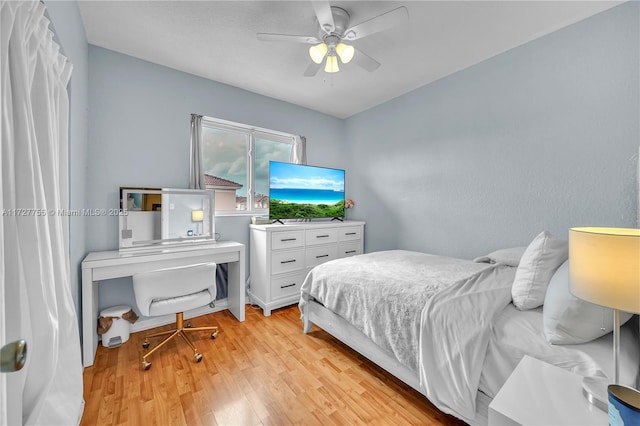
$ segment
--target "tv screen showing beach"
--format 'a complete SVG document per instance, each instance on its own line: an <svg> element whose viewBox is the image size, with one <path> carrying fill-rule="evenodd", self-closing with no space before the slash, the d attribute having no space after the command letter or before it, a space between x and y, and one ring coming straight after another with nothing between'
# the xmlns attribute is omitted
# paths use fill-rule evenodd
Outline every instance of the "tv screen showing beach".
<svg viewBox="0 0 640 426"><path fill-rule="evenodd" d="M274 219L323 218L339 218L344 217L344 180L345 174L344 170L270 161L269 174L269 191L270 205L269 218Z"/></svg>

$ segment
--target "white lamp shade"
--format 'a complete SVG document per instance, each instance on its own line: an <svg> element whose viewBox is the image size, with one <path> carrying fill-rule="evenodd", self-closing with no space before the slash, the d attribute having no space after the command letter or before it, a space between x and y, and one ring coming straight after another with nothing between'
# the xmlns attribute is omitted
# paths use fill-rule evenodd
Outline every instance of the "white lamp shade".
<svg viewBox="0 0 640 426"><path fill-rule="evenodd" d="M320 64L323 60L324 58L327 53L328 49L327 45L324 43L320 43L309 48L309 54L313 62L317 63L315 64Z"/></svg>
<svg viewBox="0 0 640 426"><path fill-rule="evenodd" d="M355 52L355 51L354 47L341 42L337 44L336 48L336 52L340 58L343 63L346 64L351 61L354 56Z"/></svg>
<svg viewBox="0 0 640 426"><path fill-rule="evenodd" d="M193 222L202 222L204 219L204 211L202 210L192 210L191 214L191 218Z"/></svg>
<svg viewBox="0 0 640 426"><path fill-rule="evenodd" d="M338 60L337 56L333 55L329 55L331 56L327 56L327 58L325 68L325 72L330 73L335 73L339 71Z"/></svg>
<svg viewBox="0 0 640 426"><path fill-rule="evenodd" d="M569 272L571 292L577 297L595 304L632 313L640 313L640 229L618 228L603 228L586 227L569 229Z"/></svg>

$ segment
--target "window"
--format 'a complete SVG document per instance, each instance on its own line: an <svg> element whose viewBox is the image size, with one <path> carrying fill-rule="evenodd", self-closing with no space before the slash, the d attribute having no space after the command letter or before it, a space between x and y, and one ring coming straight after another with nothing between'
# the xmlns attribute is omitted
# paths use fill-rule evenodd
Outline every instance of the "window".
<svg viewBox="0 0 640 426"><path fill-rule="evenodd" d="M202 117L202 147L203 157L202 162L206 188L215 190L215 209L217 214L266 214L269 206L268 191L268 169L270 160L288 162L293 162L293 155L296 139L294 135L264 129L260 129L241 124L211 118Z"/></svg>

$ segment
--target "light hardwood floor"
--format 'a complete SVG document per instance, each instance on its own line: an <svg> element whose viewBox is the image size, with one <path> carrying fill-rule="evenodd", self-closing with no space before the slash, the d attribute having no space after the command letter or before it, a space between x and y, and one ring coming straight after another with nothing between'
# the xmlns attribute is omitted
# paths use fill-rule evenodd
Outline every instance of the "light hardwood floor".
<svg viewBox="0 0 640 426"><path fill-rule="evenodd" d="M219 337L213 341L206 332L189 334L204 357L201 363L194 363L191 350L181 339L168 344L151 357L152 367L147 372L140 369L143 335L152 331L132 333L128 342L118 348L106 349L99 345L94 366L84 369L84 389L85 407L81 425L283 425L374 424L457 425L463 423L440 412L422 396L315 326L309 335L304 336L297 306L275 310L270 317L263 317L262 310L247 306L246 322L240 323L227 310L191 319L192 326L215 325L220 327ZM170 329L166 326L153 331Z"/></svg>

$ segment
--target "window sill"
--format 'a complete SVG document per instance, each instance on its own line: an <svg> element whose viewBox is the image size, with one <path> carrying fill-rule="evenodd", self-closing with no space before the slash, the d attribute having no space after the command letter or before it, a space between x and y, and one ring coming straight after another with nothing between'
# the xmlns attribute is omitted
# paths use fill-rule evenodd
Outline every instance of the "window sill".
<svg viewBox="0 0 640 426"><path fill-rule="evenodd" d="M242 217L263 216L268 216L268 211L254 211L250 212L244 211L215 211L215 217L233 217L235 216Z"/></svg>

